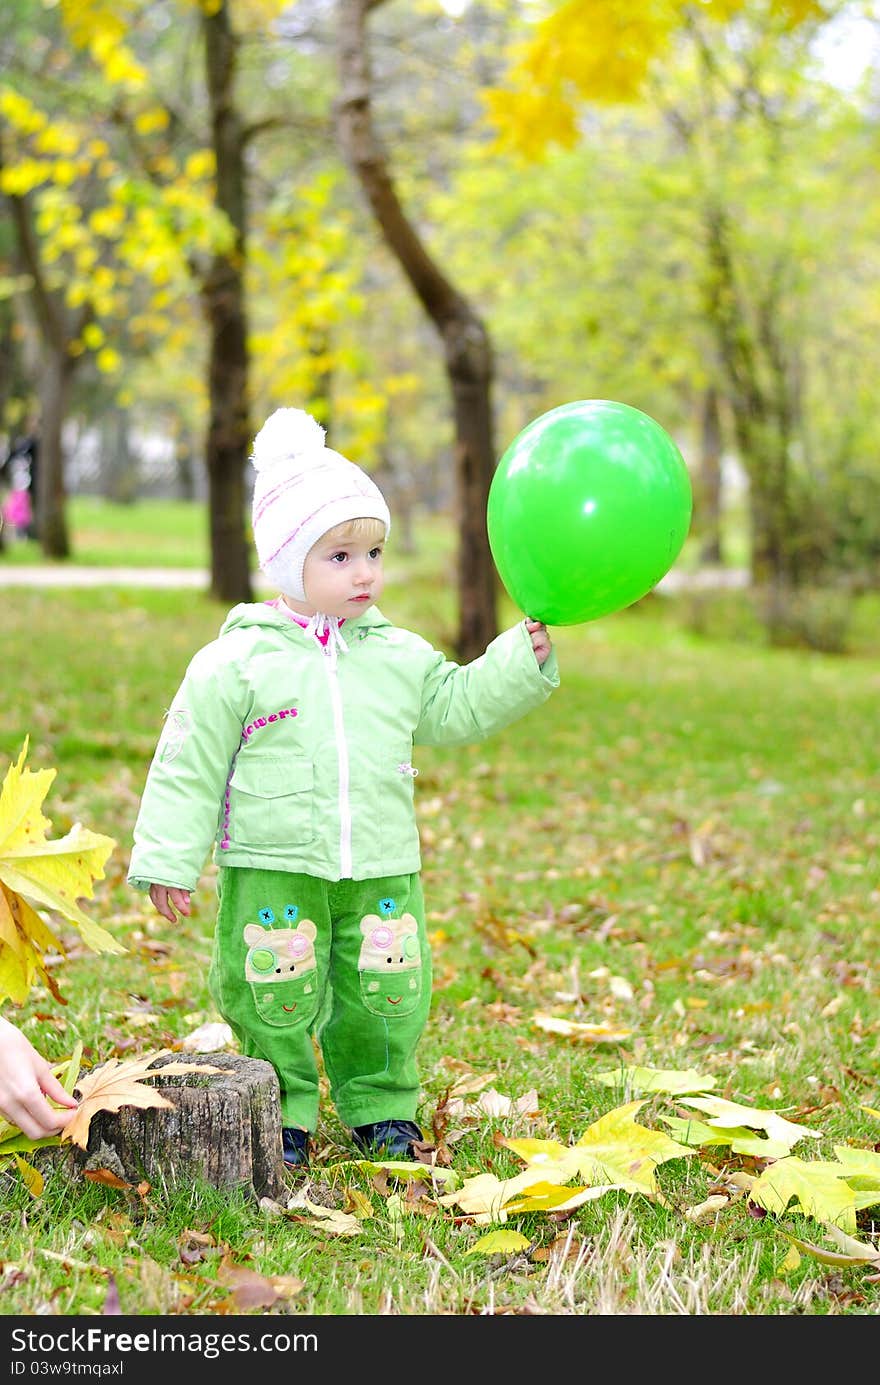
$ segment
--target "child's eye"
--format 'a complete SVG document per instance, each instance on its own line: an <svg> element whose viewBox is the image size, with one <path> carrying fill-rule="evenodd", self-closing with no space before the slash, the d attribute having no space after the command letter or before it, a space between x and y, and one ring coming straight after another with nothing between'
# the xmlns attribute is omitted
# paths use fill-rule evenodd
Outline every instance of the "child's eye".
<svg viewBox="0 0 880 1385"><path fill-rule="evenodd" d="M348 554L342 550L331 555L330 561L336 563L343 563L348 559Z"/></svg>
<svg viewBox="0 0 880 1385"><path fill-rule="evenodd" d="M382 548L377 546L370 550L369 557L374 560L380 558L383 552Z"/></svg>

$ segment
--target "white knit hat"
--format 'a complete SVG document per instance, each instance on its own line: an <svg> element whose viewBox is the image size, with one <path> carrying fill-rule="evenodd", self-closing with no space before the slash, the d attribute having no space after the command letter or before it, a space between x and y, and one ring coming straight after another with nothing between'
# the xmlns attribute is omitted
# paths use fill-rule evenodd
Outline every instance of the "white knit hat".
<svg viewBox="0 0 880 1385"><path fill-rule="evenodd" d="M254 440L251 458L256 474L253 497L252 526L260 566L271 584L298 601L306 600L302 577L305 559L312 546L338 523L357 518L374 518L385 524L386 536L390 530L390 512L382 494L370 477L359 467L324 444L325 430L304 410L281 407L268 418Z"/></svg>

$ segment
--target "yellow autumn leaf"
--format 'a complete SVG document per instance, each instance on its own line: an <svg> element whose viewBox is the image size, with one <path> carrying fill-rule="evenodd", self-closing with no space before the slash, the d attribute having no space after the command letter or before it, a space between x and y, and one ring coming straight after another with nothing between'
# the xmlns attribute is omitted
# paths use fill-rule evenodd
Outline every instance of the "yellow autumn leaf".
<svg viewBox="0 0 880 1385"><path fill-rule="evenodd" d="M799 1239L784 1229L780 1228L783 1235L791 1242L792 1246L825 1264L843 1267L864 1264L874 1265L880 1267L880 1249L851 1237L832 1224L826 1224L825 1230L829 1238L837 1243L838 1249L833 1251Z"/></svg>
<svg viewBox="0 0 880 1385"><path fill-rule="evenodd" d="M602 1182L618 1185L627 1190L653 1196L658 1192L654 1172L658 1165L676 1158L693 1156L694 1150L672 1140L663 1133L638 1124L634 1118L645 1102L641 1099L612 1110L591 1125L574 1146L579 1172L591 1184Z"/></svg>
<svg viewBox="0 0 880 1385"><path fill-rule="evenodd" d="M522 1212L550 1212L557 1213L575 1210L587 1201L594 1200L622 1186L604 1183L588 1187L580 1186L572 1187L545 1182L532 1185L520 1196L509 1201L505 1206L506 1215L513 1215Z"/></svg>
<svg viewBox="0 0 880 1385"><path fill-rule="evenodd" d="M843 1175L852 1186L873 1187L880 1187L880 1152L847 1145L834 1147L834 1152L838 1160L844 1167Z"/></svg>
<svg viewBox="0 0 880 1385"><path fill-rule="evenodd" d="M660 1115L660 1119L680 1142L695 1148L729 1147L732 1152L763 1159L779 1159L789 1154L792 1146L791 1139L781 1140L759 1135L743 1126L736 1127L710 1126L699 1120Z"/></svg>
<svg viewBox="0 0 880 1385"><path fill-rule="evenodd" d="M639 1066L631 1066L596 1074L595 1080L609 1087L624 1087L635 1096L653 1093L682 1094L708 1091L716 1085L716 1077L699 1073L694 1069L682 1070L665 1070Z"/></svg>
<svg viewBox="0 0 880 1385"><path fill-rule="evenodd" d="M56 771L52 769L34 771L24 766L29 741L27 737L17 760L9 766L0 791L0 997L22 1001L36 974L40 974L58 998L57 988L44 968L44 953L51 948L63 953L62 945L35 910L38 905L61 915L78 929L84 943L97 952L123 953L126 949L81 909L77 900L92 898L95 881L104 878L104 867L116 843L112 838L90 831L77 822L63 838L53 840L46 837L51 825L41 808Z"/></svg>
<svg viewBox="0 0 880 1385"><path fill-rule="evenodd" d="M497 1230L483 1236L472 1246L465 1251L465 1255L481 1254L482 1255L509 1254L528 1249L531 1243L522 1233L512 1230Z"/></svg>
<svg viewBox="0 0 880 1385"><path fill-rule="evenodd" d="M792 1146L804 1137L820 1138L822 1133L802 1125L788 1121L776 1110L755 1108L714 1097L693 1097L682 1097L682 1104L703 1111L709 1117L708 1124L714 1128L726 1128L744 1126L750 1129L764 1129L770 1139Z"/></svg>
<svg viewBox="0 0 880 1385"><path fill-rule="evenodd" d="M124 1106L133 1106L141 1108L168 1108L175 1104L156 1089L144 1084L150 1079L159 1076L193 1073L206 1074L222 1073L222 1068L192 1063L170 1062L157 1069L151 1065L172 1051L165 1049L138 1058L122 1061L111 1059L85 1076L77 1083L80 1105L75 1115L61 1134L61 1140L73 1142L83 1149L87 1147L90 1123L94 1115L101 1111L117 1111Z"/></svg>
<svg viewBox="0 0 880 1385"><path fill-rule="evenodd" d="M528 1189L548 1181L547 1170L528 1170L510 1179L501 1180L493 1173L484 1173L465 1180L460 1188L437 1198L438 1204L446 1206L458 1206L464 1214L474 1216L477 1222L506 1221L507 1215L505 1204L520 1196Z"/></svg>
<svg viewBox="0 0 880 1385"><path fill-rule="evenodd" d="M587 1202L598 1199L608 1192L617 1190L626 1191L621 1184L611 1183L605 1183L584 1187L567 1187L561 1190L566 1194L565 1199L546 1209L555 1213L564 1213L576 1210ZM507 1212L512 1213L522 1210L528 1210L525 1204L527 1195L522 1200L508 1204Z"/></svg>
<svg viewBox="0 0 880 1385"><path fill-rule="evenodd" d="M749 1192L749 1201L776 1215L782 1215L793 1200L803 1214L821 1221L830 1221L849 1233L855 1230L859 1196L826 1161L804 1161L796 1156L789 1156L770 1165L754 1182Z"/></svg>
<svg viewBox="0 0 880 1385"><path fill-rule="evenodd" d="M571 1155L571 1148L556 1141L531 1138L500 1138L499 1143L513 1152L528 1165L564 1164ZM571 1167L573 1174L575 1166L572 1162Z"/></svg>
<svg viewBox="0 0 880 1385"><path fill-rule="evenodd" d="M19 1172L26 1187L33 1197L41 1196L44 1186L44 1180L42 1174L33 1166L16 1154L15 1159Z"/></svg>
<svg viewBox="0 0 880 1385"><path fill-rule="evenodd" d="M632 1033L632 1029L622 1026L603 1024L593 1024L568 1020L537 1012L532 1018L533 1025L547 1032L594 1043L609 1042L618 1042L630 1037Z"/></svg>
<svg viewBox="0 0 880 1385"><path fill-rule="evenodd" d="M789 1247L786 1254L777 1267L777 1272L782 1273L794 1271L798 1268L801 1262L801 1257L796 1246L793 1242Z"/></svg>

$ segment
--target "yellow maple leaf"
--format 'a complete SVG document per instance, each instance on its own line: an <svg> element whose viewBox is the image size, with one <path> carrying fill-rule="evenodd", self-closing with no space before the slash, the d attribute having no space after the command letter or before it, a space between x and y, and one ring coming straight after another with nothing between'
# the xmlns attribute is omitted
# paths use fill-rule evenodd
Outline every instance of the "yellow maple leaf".
<svg viewBox="0 0 880 1385"><path fill-rule="evenodd" d="M754 1182L749 1192L749 1201L776 1215L782 1214L793 1200L805 1216L833 1223L845 1232L854 1232L856 1228L856 1212L860 1204L859 1195L848 1186L843 1176L848 1171L841 1166L838 1173L827 1161L804 1161L796 1156L789 1156L770 1165Z"/></svg>
<svg viewBox="0 0 880 1385"><path fill-rule="evenodd" d="M707 1091L716 1085L715 1076L699 1074L695 1069L679 1070L658 1069L641 1066L624 1066L618 1069L596 1074L594 1079L605 1085L625 1087L633 1096L655 1093L680 1094Z"/></svg>
<svg viewBox="0 0 880 1385"><path fill-rule="evenodd" d="M619 1042L631 1036L632 1030L626 1026L606 1024L596 1024L567 1020L539 1012L533 1015L532 1021L535 1026L547 1032L594 1043L611 1042Z"/></svg>
<svg viewBox="0 0 880 1385"><path fill-rule="evenodd" d="M821 1132L787 1120L775 1109L754 1108L713 1096L703 1097L682 1097L682 1104L702 1111L709 1116L707 1124L714 1129L725 1130L735 1127L745 1127L752 1129L765 1130L769 1139L789 1149L806 1136L817 1139L821 1137Z"/></svg>
<svg viewBox="0 0 880 1385"><path fill-rule="evenodd" d="M221 1068L193 1063L170 1062L158 1069L151 1067L159 1059L172 1051L165 1049L139 1058L122 1061L112 1059L83 1077L77 1084L80 1105L75 1115L61 1134L61 1142L70 1141L85 1149L87 1145L91 1120L99 1111L117 1111L124 1106L133 1106L145 1109L171 1107L174 1103L154 1088L144 1084L147 1080L162 1075L177 1075L190 1073L215 1074L222 1072Z"/></svg>
<svg viewBox="0 0 880 1385"><path fill-rule="evenodd" d="M485 1255L504 1254L508 1255L518 1251L528 1249L531 1243L528 1238L521 1233L513 1230L497 1230L483 1236L463 1253L467 1255L480 1254Z"/></svg>
<svg viewBox="0 0 880 1385"><path fill-rule="evenodd" d="M511 1200L505 1206L505 1210L508 1215L530 1211L559 1213L574 1210L587 1201L594 1200L622 1185L616 1184L601 1184L589 1187L579 1186L562 1186L548 1182L531 1185L520 1197Z"/></svg>
<svg viewBox="0 0 880 1385"><path fill-rule="evenodd" d="M63 838L48 839L51 823L41 808L56 771L52 769L34 771L24 766L29 741L27 737L17 760L9 766L0 791L0 998L22 1003L38 973L57 999L61 999L56 985L46 970L44 956L49 949L64 953L63 945L36 911L40 906L61 915L78 929L84 943L96 952L122 953L126 950L112 935L89 918L76 901L93 897L94 881L104 878L104 866L116 843L112 838L90 831L77 822Z"/></svg>
<svg viewBox="0 0 880 1385"><path fill-rule="evenodd" d="M527 1170L513 1178L501 1180L494 1173L482 1173L464 1181L460 1189L437 1197L438 1204L446 1206L458 1206L464 1214L473 1216L478 1224L484 1224L494 1221L503 1222L507 1220L506 1203L519 1197L529 1188L549 1181L547 1170Z"/></svg>
<svg viewBox="0 0 880 1385"><path fill-rule="evenodd" d="M682 1143L695 1147L729 1146L732 1152L743 1154L762 1159L778 1159L789 1154L793 1143L792 1139L782 1140L761 1136L744 1126L735 1127L711 1126L696 1119L660 1115L660 1119Z"/></svg>
<svg viewBox="0 0 880 1385"><path fill-rule="evenodd" d="M592 1124L575 1144L573 1151L577 1156L579 1173L591 1183L607 1182L653 1197L658 1191L654 1171L658 1165L674 1158L694 1156L694 1150L677 1143L661 1132L639 1125L634 1117L645 1103L644 1098L614 1109Z"/></svg>

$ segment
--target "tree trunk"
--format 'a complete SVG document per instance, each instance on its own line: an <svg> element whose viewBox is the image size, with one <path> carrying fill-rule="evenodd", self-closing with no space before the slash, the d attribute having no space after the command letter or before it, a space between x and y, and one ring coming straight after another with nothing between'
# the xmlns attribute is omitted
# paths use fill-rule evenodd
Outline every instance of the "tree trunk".
<svg viewBox="0 0 880 1385"><path fill-rule="evenodd" d="M721 426L718 393L714 386L710 384L702 394L701 449L697 486L697 502L695 507L700 533L700 562L706 564L718 564L722 561L721 531L722 474L721 467Z"/></svg>
<svg viewBox="0 0 880 1385"><path fill-rule="evenodd" d="M86 305L74 313L68 309L62 291L53 288L42 262L34 220L32 196L9 194L6 198L14 230L17 264L30 281L28 302L41 348L42 366L38 380L40 419L37 431L39 451L34 501L36 531L46 557L63 559L69 557L71 550L66 518L62 429L66 416L71 384L78 359L69 352L70 343L78 338L90 318L91 309ZM0 171L3 167L3 147L0 139Z"/></svg>
<svg viewBox="0 0 880 1385"><path fill-rule="evenodd" d="M380 230L441 338L453 405L457 509L459 628L456 652L464 662L478 656L497 633L497 579L488 542L486 512L495 459L491 397L493 358L487 330L466 299L455 289L430 256L401 205L372 121L372 80L367 41L367 15L384 0L338 0L338 54L340 81L338 128L344 155L359 181Z"/></svg>
<svg viewBox="0 0 880 1385"><path fill-rule="evenodd" d="M778 357L779 347L765 302L761 335L753 334L737 284L729 238L727 212L713 204L706 209L706 224L709 260L706 298L707 316L716 335L719 359L725 375L739 452L750 482L751 574L753 584L795 584L796 578L790 509L791 505L789 464L790 420L784 373Z"/></svg>
<svg viewBox="0 0 880 1385"><path fill-rule="evenodd" d="M265 1061L225 1052L209 1054L174 1054L158 1059L154 1065L157 1072L168 1062L179 1061L223 1069L222 1073L159 1076L149 1083L173 1104L164 1108L124 1106L117 1112L100 1112L91 1120L87 1150L71 1152L75 1168L107 1169L133 1184L145 1179L154 1187L184 1186L196 1177L218 1188L241 1188L258 1196L279 1197L284 1190L279 1081L273 1067Z"/></svg>
<svg viewBox="0 0 880 1385"><path fill-rule="evenodd" d="M245 535L245 472L250 442L248 384L247 321L244 276L246 257L246 198L243 131L233 97L238 43L231 26L228 0L221 0L215 11L202 17L205 46L206 79L211 112L212 142L216 163L216 201L234 229L235 243L229 254L216 254L202 284L202 303L209 329L209 415L205 451L209 496L211 594L220 601L235 602L252 600L249 547Z"/></svg>
<svg viewBox="0 0 880 1385"><path fill-rule="evenodd" d="M74 359L67 353L66 347L44 339L44 353L40 387L39 459L37 469L35 505L36 532L46 557L64 560L70 556L70 543L67 523L62 430L67 413Z"/></svg>

